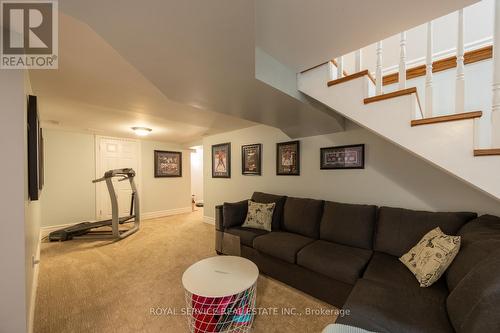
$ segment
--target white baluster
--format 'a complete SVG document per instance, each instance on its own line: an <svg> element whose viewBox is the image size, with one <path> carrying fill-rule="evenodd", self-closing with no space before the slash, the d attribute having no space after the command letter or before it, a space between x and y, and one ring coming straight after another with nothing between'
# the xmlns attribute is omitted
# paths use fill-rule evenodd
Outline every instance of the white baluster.
<svg viewBox="0 0 500 333"><path fill-rule="evenodd" d="M328 72L327 73L327 81L330 81L335 79L334 75L335 71L333 62L331 61L329 61L327 65Z"/></svg>
<svg viewBox="0 0 500 333"><path fill-rule="evenodd" d="M355 52L355 72L359 72L361 71L362 63L362 53L361 49L360 49Z"/></svg>
<svg viewBox="0 0 500 333"><path fill-rule="evenodd" d="M382 88L382 41L377 42L376 53L377 57L376 68L376 95L379 95L383 93Z"/></svg>
<svg viewBox="0 0 500 333"><path fill-rule="evenodd" d="M492 96L492 148L500 148L500 50L496 47L500 47L500 0L495 0L494 5L494 18L493 55L493 73Z"/></svg>
<svg viewBox="0 0 500 333"><path fill-rule="evenodd" d="M464 112L464 102L465 86L464 63L464 26L463 21L464 23L463 8L458 13L458 29L457 50L456 61L457 63L455 101L455 112L460 113Z"/></svg>
<svg viewBox="0 0 500 333"><path fill-rule="evenodd" d="M406 87L406 32L402 32L401 34L400 43L400 54L399 73L399 89L405 89Z"/></svg>
<svg viewBox="0 0 500 333"><path fill-rule="evenodd" d="M432 30L432 21L427 23L427 45L426 66L426 70L425 93L425 117L432 117L433 112L432 110L433 98L432 75L433 77L432 71L433 67L432 62L433 43Z"/></svg>
<svg viewBox="0 0 500 333"><path fill-rule="evenodd" d="M343 76L343 56L341 56L337 58L337 79L342 78Z"/></svg>

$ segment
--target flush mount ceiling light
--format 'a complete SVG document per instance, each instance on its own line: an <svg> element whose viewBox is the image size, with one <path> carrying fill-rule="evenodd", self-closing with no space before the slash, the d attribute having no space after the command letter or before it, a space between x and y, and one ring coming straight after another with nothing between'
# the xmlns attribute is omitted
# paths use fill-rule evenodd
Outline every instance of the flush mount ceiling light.
<svg viewBox="0 0 500 333"><path fill-rule="evenodd" d="M135 132L136 135L141 136L147 136L152 130L151 128L143 127L134 127L130 128Z"/></svg>

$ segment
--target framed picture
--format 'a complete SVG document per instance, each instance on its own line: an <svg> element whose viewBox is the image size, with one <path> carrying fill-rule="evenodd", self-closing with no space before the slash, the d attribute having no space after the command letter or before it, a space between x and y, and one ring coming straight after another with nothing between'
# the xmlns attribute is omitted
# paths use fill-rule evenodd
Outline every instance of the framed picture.
<svg viewBox="0 0 500 333"><path fill-rule="evenodd" d="M321 159L320 162L320 169L324 170L327 169L364 169L364 156L365 148L364 144L359 144L355 145L352 145L322 148L320 150Z"/></svg>
<svg viewBox="0 0 500 333"><path fill-rule="evenodd" d="M40 166L41 158L41 150L40 145L42 136L40 126L37 104L37 97L29 94L27 105L27 129L28 161L28 191L30 200L35 201L39 199L40 193L43 186L43 177L41 174Z"/></svg>
<svg viewBox="0 0 500 333"><path fill-rule="evenodd" d="M261 175L261 158L262 144L253 144L249 145L242 145L242 175Z"/></svg>
<svg viewBox="0 0 500 333"><path fill-rule="evenodd" d="M222 144L212 145L212 178L231 178L231 143L224 143Z"/></svg>
<svg viewBox="0 0 500 333"><path fill-rule="evenodd" d="M300 175L300 141L292 141L288 142L277 143L276 173L278 175L293 175L297 176Z"/></svg>
<svg viewBox="0 0 500 333"><path fill-rule="evenodd" d="M154 150L154 174L155 178L168 177L182 177L182 152L168 151L164 151Z"/></svg>

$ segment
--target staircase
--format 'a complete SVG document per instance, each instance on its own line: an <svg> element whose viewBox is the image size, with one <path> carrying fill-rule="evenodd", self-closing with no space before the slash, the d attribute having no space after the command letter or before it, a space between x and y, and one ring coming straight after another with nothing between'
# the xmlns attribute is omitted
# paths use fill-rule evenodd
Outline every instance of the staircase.
<svg viewBox="0 0 500 333"><path fill-rule="evenodd" d="M495 198L500 199L500 52L494 52L496 45L500 45L500 0L484 0L474 5L382 41L376 42L376 48L365 47L346 56L342 56L297 74L298 90L334 110L348 119L366 128ZM464 10L469 20L476 14L476 20L486 20L490 16L494 31L483 31L483 39L464 42ZM433 50L433 24L441 28L438 33L443 33L458 37L455 50ZM419 40L426 39L426 44L412 49L425 50L426 55L420 59L407 60L407 33L413 37L420 32ZM390 68L382 69L382 45L392 45L391 55L399 54ZM375 71L362 70L362 52L376 54ZM347 56L352 56L353 74L347 73L345 64ZM466 110L481 105L484 110ZM411 166L408 171L408 177L413 177ZM479 104L471 100L483 98ZM483 144L487 136L488 145ZM418 95L425 96L422 101ZM413 68L407 68L409 62Z"/></svg>
<svg viewBox="0 0 500 333"><path fill-rule="evenodd" d="M340 82L328 85L329 64L325 64L298 75L298 90L335 110L347 118L432 163L445 171L454 175L481 190L500 200L500 155L498 150L474 150L475 124L483 112L471 112L440 117L423 118L417 90L413 87L386 94L374 95L375 85L366 72L356 73L345 78ZM412 177L412 171L408 169L408 177Z"/></svg>

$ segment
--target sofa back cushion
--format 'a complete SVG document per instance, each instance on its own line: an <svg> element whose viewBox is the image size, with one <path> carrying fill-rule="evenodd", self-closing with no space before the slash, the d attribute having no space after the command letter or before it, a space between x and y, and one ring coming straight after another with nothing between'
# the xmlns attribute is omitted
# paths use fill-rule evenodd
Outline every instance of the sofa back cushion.
<svg viewBox="0 0 500 333"><path fill-rule="evenodd" d="M262 192L254 192L251 199L255 202L268 204L271 203L275 203L275 206L273 214L272 223L272 230L279 230L282 223L284 206L286 200L286 196L282 196L278 195L264 193Z"/></svg>
<svg viewBox="0 0 500 333"><path fill-rule="evenodd" d="M245 220L247 214L248 208L248 200L244 200L239 202L229 203L225 202L223 205L223 224L224 228L228 228L237 226L241 226Z"/></svg>
<svg viewBox="0 0 500 333"><path fill-rule="evenodd" d="M283 219L282 230L298 234L312 238L318 238L319 234L319 225L323 210L324 201L320 200L288 197L285 202Z"/></svg>
<svg viewBox="0 0 500 333"><path fill-rule="evenodd" d="M500 218L492 215L484 215L471 221L463 226L458 233L461 237L461 241L462 245L460 251L446 272L446 279L449 291L452 291L469 272L481 262L487 259L491 254L500 249Z"/></svg>
<svg viewBox="0 0 500 333"><path fill-rule="evenodd" d="M376 219L377 207L372 205L347 204L327 201L326 200L320 225L320 239L345 245L368 249L372 249L373 237L373 233Z"/></svg>
<svg viewBox="0 0 500 333"><path fill-rule="evenodd" d="M498 315L500 307L500 251L495 251L494 255L490 255L487 259L481 262L468 273L451 292L447 299L446 304L449 318L456 332L461 333L500 332L500 316Z"/></svg>
<svg viewBox="0 0 500 333"><path fill-rule="evenodd" d="M465 224L466 222L475 218L478 214L466 212L437 212L417 211L399 208L381 207L378 213L378 217L374 247L376 251L400 257L415 245L426 233L438 226L446 235L456 235L461 226Z"/></svg>

